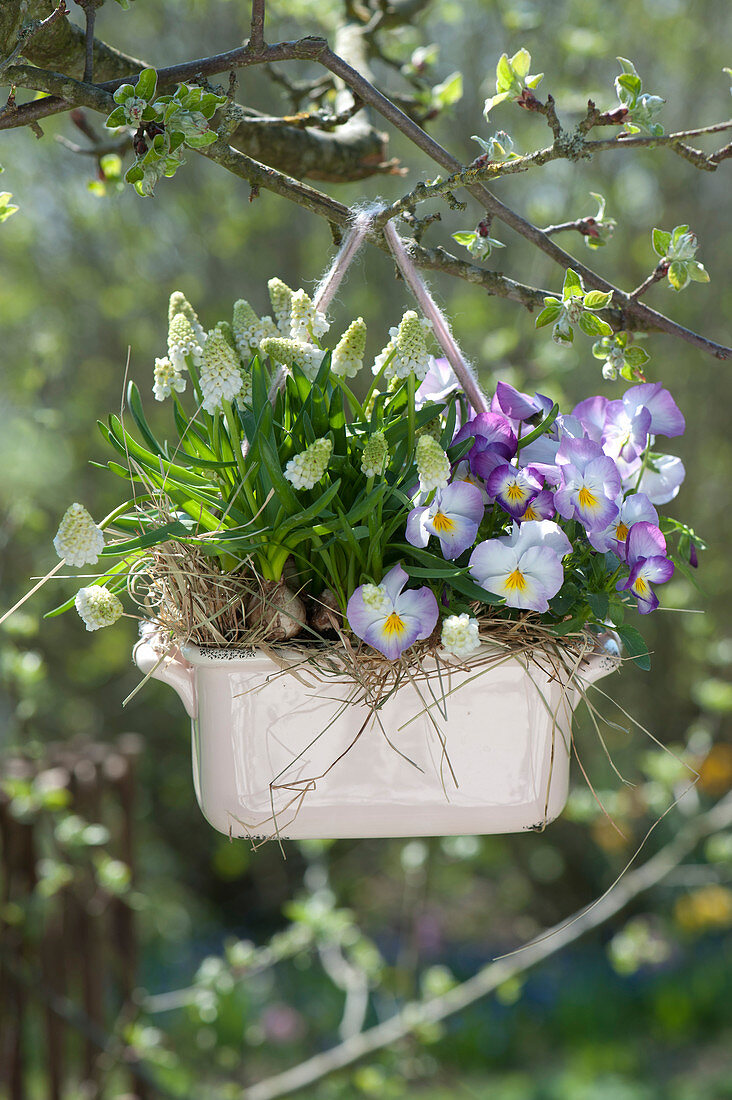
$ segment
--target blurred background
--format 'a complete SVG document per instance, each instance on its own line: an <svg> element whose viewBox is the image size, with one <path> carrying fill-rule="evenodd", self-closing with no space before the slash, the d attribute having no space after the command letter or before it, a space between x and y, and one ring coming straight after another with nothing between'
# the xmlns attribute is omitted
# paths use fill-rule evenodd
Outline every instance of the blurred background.
<svg viewBox="0 0 732 1100"><path fill-rule="evenodd" d="M660 847L732 787L732 636L729 583L732 368L666 335L650 336L648 378L666 384L687 418L687 434L668 448L687 464L687 483L666 511L690 524L711 546L700 558L697 589L681 574L662 590L663 610L642 624L654 656L650 673L630 665L603 686L622 709L598 696L611 763L591 723L580 715L576 733L582 762L612 821L603 814L577 768L567 813L542 835L296 844L251 849L216 834L200 816L192 793L188 723L177 697L155 681L121 708L140 677L129 659L137 629L131 619L90 638L74 614L42 622L43 613L75 591L74 581L55 581L5 624L0 635L0 765L3 777L3 955L16 957L1 990L7 1095L241 1097L242 1088L326 1049L358 1026L379 1023L416 995L439 994L603 893L621 872L649 829L700 772L697 786L659 823L640 858ZM53 138L76 133L62 115L44 123L41 142L27 130L2 134L0 161L20 211L0 228L0 547L0 607L7 608L57 561L50 543L66 504L79 499L99 518L122 498L116 478L89 465L109 458L93 423L120 405L127 354L154 426L165 435L167 410L151 399L153 360L165 351L168 294L182 288L209 327L241 296L265 313L270 276L312 290L332 251L328 224L266 192L250 205L248 185L196 156L150 200L96 180L93 159L73 155ZM604 927L460 1013L303 1090L305 1097L489 1097L493 1100L721 1100L732 1095L732 832L710 836L687 862ZM618 54L633 59L648 91L668 99L661 119L667 131L719 122L730 115L723 2L668 0L436 0L416 25L394 33L388 52L402 61L418 46L439 42L436 80L463 72L463 98L430 123L431 132L466 162L479 152L471 137L508 129L520 152L547 144L546 123L506 103L482 118L499 54L527 46L565 122L581 113L589 97L610 108ZM712 282L675 294L663 283L649 291L648 303L710 338L729 343L729 164L707 174L661 149L619 152L576 164L562 162L496 184L498 196L540 226L594 214L597 191L619 224L609 245L592 253L578 235L562 235L561 245L625 290L638 285L655 266L650 230L690 223ZM619 397L624 383L604 383L586 338L563 350L520 307L445 276L431 282L489 393L498 377L571 405L596 391ZM249 5L209 0L150 0L126 13L108 4L98 18L98 36L153 63L168 64L230 48L248 34ZM410 301L386 256L369 248L355 264L332 311L336 328L362 313L376 353ZM393 133L389 153L400 157L410 174L322 187L346 202L397 197L436 169ZM547 259L496 222L491 233L507 245L486 263L525 283L559 290L562 276ZM283 0L268 5L268 41L332 30L340 5ZM290 109L280 90L254 68L240 74L239 102L278 114ZM449 234L474 227L480 216L474 204L463 214L446 208L424 240L462 253ZM405 90L397 71L375 66L384 91Z"/></svg>

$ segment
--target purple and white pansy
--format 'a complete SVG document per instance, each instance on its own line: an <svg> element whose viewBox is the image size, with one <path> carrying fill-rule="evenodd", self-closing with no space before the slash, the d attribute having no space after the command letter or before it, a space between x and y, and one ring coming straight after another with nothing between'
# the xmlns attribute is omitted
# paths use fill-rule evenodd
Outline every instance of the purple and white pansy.
<svg viewBox="0 0 732 1100"><path fill-rule="evenodd" d="M578 519L589 530L606 528L618 514L616 499L621 492L621 479L615 462L604 453L601 446L589 439L578 440L564 437L556 455L561 474L561 485L554 498L557 512L566 519Z"/></svg>
<svg viewBox="0 0 732 1100"><path fill-rule="evenodd" d="M453 561L474 543L485 509L482 492L479 487L466 481L454 481L444 489L437 491L431 504L413 509L407 518L406 539L411 545L423 548L427 546L431 535L439 537L443 556Z"/></svg>
<svg viewBox="0 0 732 1100"><path fill-rule="evenodd" d="M521 442L554 408L550 397L524 394L507 383L499 382L489 410L458 427L453 446L470 440L468 453L450 467L444 450L445 479L433 490L416 492L403 536L410 546L426 551L433 536L438 539L443 560L456 563L454 578L447 569L438 592L442 608L430 587L406 589L408 576L401 564L392 567L380 584L362 584L348 601L347 616L353 632L389 659L396 659L418 640L430 637L442 616L442 645L447 651L465 656L477 646L476 604L467 602L456 579L462 576L512 609L546 614L568 575L580 590L589 553L615 556L603 563L608 587L635 597L640 614L649 614L660 603L651 586L669 580L674 572L655 506L673 500L685 475L679 458L653 452L655 435L677 436L684 431L684 419L668 391L656 382L633 386L618 400L597 396L579 403L570 414L558 415L546 431L524 447ZM444 402L456 385L448 364L434 360L419 402ZM581 594L572 614L583 607ZM470 644L461 636L471 628Z"/></svg>
<svg viewBox="0 0 732 1100"><path fill-rule="evenodd" d="M398 563L389 571L380 584L365 584L356 589L348 602L347 611L348 623L355 634L389 659L395 660L416 641L429 637L437 624L439 613L437 600L428 586L404 591L409 576Z"/></svg>
<svg viewBox="0 0 732 1100"><path fill-rule="evenodd" d="M637 597L639 614L648 614L659 606L658 598L651 588L651 583L662 583L669 580L674 572L674 563L666 557L666 541L660 529L650 522L639 522L630 529L627 540L627 560L630 571L628 578L618 580L616 587L619 591L623 590L630 591Z"/></svg>
<svg viewBox="0 0 732 1100"><path fill-rule="evenodd" d="M547 521L515 525L510 535L484 541L476 547L470 559L469 570L476 583L487 591L504 598L507 607L544 612L548 610L548 600L557 594L565 578L561 558L572 549L567 537L557 524Z"/></svg>

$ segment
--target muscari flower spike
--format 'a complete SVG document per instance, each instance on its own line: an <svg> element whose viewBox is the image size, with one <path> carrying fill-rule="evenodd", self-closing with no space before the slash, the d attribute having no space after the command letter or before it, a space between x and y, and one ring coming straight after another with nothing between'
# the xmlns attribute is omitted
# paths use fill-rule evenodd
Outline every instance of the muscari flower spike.
<svg viewBox="0 0 732 1100"><path fill-rule="evenodd" d="M238 354L233 348L222 323L209 332L204 348L199 377L199 381L203 399L202 404L204 409L211 414L222 410L222 401L229 401L242 392L245 382Z"/></svg>
<svg viewBox="0 0 732 1100"><path fill-rule="evenodd" d="M382 432L376 432L367 438L364 444L361 471L367 477L375 477L383 475L389 460L389 451L387 442Z"/></svg>
<svg viewBox="0 0 732 1100"><path fill-rule="evenodd" d="M258 352L263 339L277 335L278 329L271 317L267 316L260 318L246 300L240 299L235 302L233 309L232 328L237 349L242 358L247 361Z"/></svg>
<svg viewBox="0 0 732 1100"><path fill-rule="evenodd" d="M186 388L186 380L180 372L167 356L162 358L156 358L154 366L154 379L153 392L156 400L161 401L170 396L172 392L183 392Z"/></svg>
<svg viewBox="0 0 732 1100"><path fill-rule="evenodd" d="M199 367L202 360L203 348L188 317L183 313L178 313L169 321L168 336L168 356L176 371L187 369L186 356L190 356L195 366Z"/></svg>
<svg viewBox="0 0 732 1100"><path fill-rule="evenodd" d="M281 280L275 277L268 281L268 289L275 319L278 328L284 337L290 338L291 333L291 324L290 320L293 291Z"/></svg>
<svg viewBox="0 0 732 1100"><path fill-rule="evenodd" d="M419 479L420 490L425 493L435 489L443 489L447 487L450 471L450 461L445 451L435 439L429 434L425 433L419 436L416 447L416 462Z"/></svg>
<svg viewBox="0 0 732 1100"><path fill-rule="evenodd" d="M113 624L121 617L124 612L123 606L116 594L112 593L102 586L92 586L80 589L74 601L77 612L85 624L87 631L94 631Z"/></svg>
<svg viewBox="0 0 732 1100"><path fill-rule="evenodd" d="M322 364L324 351L311 344L302 343L288 338L274 336L263 339L260 345L262 352L283 365L290 368L296 363L301 368L308 379L314 381Z"/></svg>
<svg viewBox="0 0 732 1100"><path fill-rule="evenodd" d="M460 658L465 658L480 648L479 629L477 619L470 617L466 612L459 615L451 615L444 620L442 625L441 644L446 651Z"/></svg>
<svg viewBox="0 0 732 1100"><path fill-rule="evenodd" d="M351 378L356 376L362 367L366 341L366 326L363 318L359 317L351 323L337 344L332 354L331 367L333 373L338 376Z"/></svg>
<svg viewBox="0 0 732 1100"><path fill-rule="evenodd" d="M66 511L60 523L53 545L60 558L70 565L77 566L96 563L105 543L103 532L83 505L74 502Z"/></svg>
<svg viewBox="0 0 732 1100"><path fill-rule="evenodd" d="M205 343L206 337L205 331L200 323L196 312L184 294L180 291L175 291L170 295L168 317L169 323L178 314L183 314L190 323L197 342L201 347Z"/></svg>
<svg viewBox="0 0 732 1100"><path fill-rule="evenodd" d="M284 473L285 478L297 489L312 489L319 482L326 472L332 451L333 443L329 438L321 438L294 457L287 463Z"/></svg>
<svg viewBox="0 0 732 1100"><path fill-rule="evenodd" d="M430 363L430 357L426 345L426 332L430 327L429 323L419 317L415 311L409 310L404 315L397 330L394 341L395 347L395 354L386 374L404 378L413 373L420 382L426 377Z"/></svg>
<svg viewBox="0 0 732 1100"><path fill-rule="evenodd" d="M292 294L290 305L290 337L297 341L305 342L317 340L329 330L330 324L324 314L316 309L315 305L304 290L300 289Z"/></svg>
<svg viewBox="0 0 732 1100"><path fill-rule="evenodd" d="M350 627L355 634L389 659L394 660L418 640L428 638L438 622L439 610L435 596L428 587L403 591L409 577L400 565L395 565L379 585L365 584L355 590L347 605L347 616Z"/></svg>

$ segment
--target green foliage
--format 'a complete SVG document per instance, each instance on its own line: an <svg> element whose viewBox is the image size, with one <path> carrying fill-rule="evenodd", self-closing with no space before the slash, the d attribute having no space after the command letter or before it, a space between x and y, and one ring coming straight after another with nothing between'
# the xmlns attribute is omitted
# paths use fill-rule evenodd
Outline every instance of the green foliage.
<svg viewBox="0 0 732 1100"><path fill-rule="evenodd" d="M664 131L662 124L651 121L662 110L665 100L659 96L642 93L642 82L632 62L625 58L617 57L623 72L615 79L615 87L620 105L624 110L622 124L625 131L629 133L647 133L653 136L663 135Z"/></svg>
<svg viewBox="0 0 732 1100"><path fill-rule="evenodd" d="M12 193L3 191L5 192L0 192L0 225L18 211L19 207L16 205L11 203Z"/></svg>
<svg viewBox="0 0 732 1100"><path fill-rule="evenodd" d="M510 58L504 53L499 59L496 70L496 95L485 100L484 113L487 117L492 108L509 98L516 100L521 100L527 89L531 92L536 88L543 78L543 74L530 74L531 58L529 51L522 47Z"/></svg>
<svg viewBox="0 0 732 1100"><path fill-rule="evenodd" d="M581 278L571 267L565 274L561 299L553 296L544 297L545 307L536 318L535 325L537 329L552 324L552 337L555 342L563 346L570 346L574 340L574 326L578 325L584 334L590 336L611 336L613 331L611 326L601 318L595 315L595 311L607 308L612 298L612 292L589 291L585 292Z"/></svg>
<svg viewBox="0 0 732 1100"><path fill-rule="evenodd" d="M669 286L676 291L681 291L692 281L707 283L711 280L705 268L695 257L698 247L698 241L696 236L687 225L678 225L670 232L654 228L652 234L652 244L654 250L666 267Z"/></svg>
<svg viewBox="0 0 732 1100"><path fill-rule="evenodd" d="M157 75L155 69L143 69L136 85L124 84L114 92L114 100L118 105L107 118L106 127L113 129L125 126L134 126L138 130L135 140L136 161L125 174L125 180L133 185L140 196L151 196L158 181L164 177L172 177L183 162L183 146L198 149L211 144L218 138L216 132L210 125L210 120L218 109L227 99L198 87L180 83L173 94L156 97Z"/></svg>

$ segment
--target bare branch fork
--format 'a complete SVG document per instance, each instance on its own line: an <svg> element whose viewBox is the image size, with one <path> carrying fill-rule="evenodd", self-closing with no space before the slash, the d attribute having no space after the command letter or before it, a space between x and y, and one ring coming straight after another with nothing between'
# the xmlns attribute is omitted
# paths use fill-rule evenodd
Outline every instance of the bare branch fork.
<svg viewBox="0 0 732 1100"><path fill-rule="evenodd" d="M544 114L555 138L552 146L505 164L462 164L426 132L358 70L332 50L325 39L313 37L268 46L264 41L264 0L252 0L251 39L239 49L157 70L161 87L181 81L201 79L246 66L293 60L311 60L323 66L366 105L370 106L451 175L431 186L420 184L376 219L378 228L427 199L451 194L453 188L464 187L491 216L499 219L565 269L570 267L579 273L588 288L613 292L612 305L604 315L614 329L663 331L719 359L732 358L732 350L687 329L637 299L656 279L628 294L607 281L557 245L551 235L572 223L541 230L499 200L482 181L543 165L554 159L573 159L616 148L667 145L698 167L713 171L728 155L729 145L708 156L685 146L683 138L732 129L732 121L651 139L620 136L602 141L587 141L585 135L593 126L608 123L590 102L587 115L571 134L561 128L552 97L532 108ZM28 65L12 65L6 59L5 82L49 93L46 99L0 111L0 129L33 124L42 118L80 106L107 113L113 105L111 93L124 81L134 79L139 63L130 62L128 75L96 84ZM246 155L223 141L198 151L255 186L271 190L338 224L344 225L350 214L346 207L299 180ZM485 287L489 293L517 300L530 310L541 304L545 292L460 260L439 248L428 250L414 242L411 255L417 265L446 272ZM91 42L88 32L85 38L85 73L89 73L89 58L105 44ZM372 21L373 26L358 28L361 35L381 25L383 20ZM421 7L413 2L402 8ZM399 18L399 4L392 18ZM91 8L96 0L85 0ZM266 124L256 126L261 133Z"/></svg>

